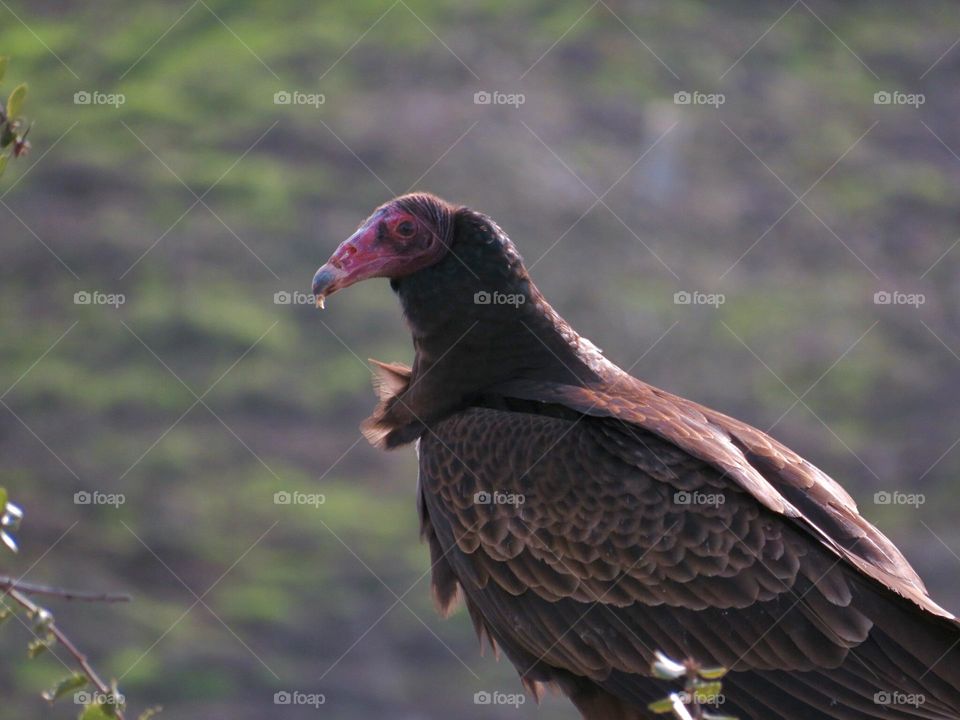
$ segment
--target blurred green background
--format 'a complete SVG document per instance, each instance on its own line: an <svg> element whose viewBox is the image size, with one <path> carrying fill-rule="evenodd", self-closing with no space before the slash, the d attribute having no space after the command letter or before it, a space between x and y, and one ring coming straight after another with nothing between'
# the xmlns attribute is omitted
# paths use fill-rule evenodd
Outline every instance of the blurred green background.
<svg viewBox="0 0 960 720"><path fill-rule="evenodd" d="M303 302L313 271L376 205L410 188L430 190L488 213L514 238L545 295L575 326L635 375L766 428L847 486L865 514L900 545L943 605L960 611L957 474L960 469L960 220L958 216L960 25L955 3L861 2L512 2L140 2L0 1L0 54L12 56L3 90L28 80L33 153L11 164L0 186L0 392L0 482L26 511L19 556L2 555L0 571L72 587L131 592L136 602L110 606L49 603L62 625L105 675L118 678L133 711L161 703L170 718L575 718L562 699L515 707L474 705L474 692L520 690L510 663L481 657L466 614L439 621L429 599L427 550L418 543L413 450L381 455L361 440L356 427L374 405L365 358L410 361L410 341L386 282L372 282L337 295L322 314ZM38 694L64 671L54 657L22 661L27 631L9 622L0 635L2 717L67 718L77 713L69 702L49 709ZM323 693L322 708L274 705L277 691ZM875 492L923 492L920 506L877 503ZM74 502L82 491L124 494L120 507ZM323 493L324 504L276 504L277 492ZM124 294L120 306L75 303L77 292ZM723 294L719 306L676 303L677 292ZM877 93L922 93L922 106L874 102ZM720 106L675 101L677 92L723 93ZM523 104L477 104L477 92L523 94ZM922 293L923 305L877 303L882 292Z"/></svg>

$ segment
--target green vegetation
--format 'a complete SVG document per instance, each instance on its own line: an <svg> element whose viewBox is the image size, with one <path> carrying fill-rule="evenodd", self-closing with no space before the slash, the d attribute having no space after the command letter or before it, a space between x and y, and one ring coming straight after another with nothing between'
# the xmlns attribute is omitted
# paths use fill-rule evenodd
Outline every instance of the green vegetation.
<svg viewBox="0 0 960 720"><path fill-rule="evenodd" d="M25 127L25 120L21 117L28 89L26 83L21 83L11 90L5 104L0 104L0 176L2 176L10 157L21 157L29 151L30 143L26 138L29 132L29 127ZM5 56L0 56L0 84L4 79L9 59Z"/></svg>

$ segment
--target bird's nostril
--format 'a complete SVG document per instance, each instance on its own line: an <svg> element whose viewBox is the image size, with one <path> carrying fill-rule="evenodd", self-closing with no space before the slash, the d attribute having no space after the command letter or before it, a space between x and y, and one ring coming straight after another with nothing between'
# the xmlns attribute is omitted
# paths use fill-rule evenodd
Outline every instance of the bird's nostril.
<svg viewBox="0 0 960 720"><path fill-rule="evenodd" d="M357 248L351 245L346 245L337 255L337 256L331 259L330 264L339 269L343 269L344 264L349 262L350 258L357 253Z"/></svg>

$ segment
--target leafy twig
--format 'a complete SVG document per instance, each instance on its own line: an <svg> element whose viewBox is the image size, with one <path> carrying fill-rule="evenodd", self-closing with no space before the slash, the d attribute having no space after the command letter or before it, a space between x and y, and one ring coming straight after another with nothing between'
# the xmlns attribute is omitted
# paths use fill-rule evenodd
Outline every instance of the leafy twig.
<svg viewBox="0 0 960 720"><path fill-rule="evenodd" d="M658 650L651 666L651 673L659 679L684 681L684 689L679 692L671 692L667 697L649 704L647 708L656 714L671 713L676 720L737 720L731 716L718 714L708 707L721 704L725 701L720 680L728 671L722 667L705 668L696 660L691 658L681 662L673 660Z"/></svg>
<svg viewBox="0 0 960 720"><path fill-rule="evenodd" d="M115 689L105 683L90 664L87 658L73 643L58 626L48 611L35 603L19 590L10 588L7 594L13 601L28 611L32 618L50 618L45 624L45 628L55 639L74 659L86 677L103 697L114 697L116 693ZM113 716L120 720L124 720L121 709L116 709Z"/></svg>
<svg viewBox="0 0 960 720"><path fill-rule="evenodd" d="M28 125L24 130L25 122L20 116L28 89L26 84L22 83L14 88L8 96L5 105L0 101L0 174L1 176L10 157L20 157L28 152L30 148L30 143L27 139L30 129ZM0 81L2 81L8 62L8 57L0 56ZM11 148L8 154L6 148Z"/></svg>
<svg viewBox="0 0 960 720"><path fill-rule="evenodd" d="M78 591L43 585L22 582L9 576L0 576L0 621L5 620L15 612L5 603L6 597L25 610L33 625L34 640L28 644L28 656L32 658L59 643L73 658L80 670L59 681L55 687L43 693L43 697L51 702L90 683L97 691L92 701L82 700L85 708L81 718L113 718L123 720L124 701L115 684L108 685L97 673L86 657L60 628L51 613L31 599L32 595L55 597L67 600L113 602L130 601L127 595ZM0 486L0 540L12 551L17 552L17 542L13 536L23 515L18 507L9 502L6 489Z"/></svg>

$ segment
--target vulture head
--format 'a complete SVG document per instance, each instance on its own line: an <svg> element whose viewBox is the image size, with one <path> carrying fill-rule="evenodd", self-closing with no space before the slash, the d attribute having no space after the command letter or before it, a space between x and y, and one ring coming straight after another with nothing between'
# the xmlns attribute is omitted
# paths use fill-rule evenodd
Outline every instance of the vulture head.
<svg viewBox="0 0 960 720"><path fill-rule="evenodd" d="M341 243L327 263L318 270L313 281L313 291L321 308L324 298L359 281L371 278L387 278L398 281L442 261L449 253L454 222L458 209L438 198L427 194L410 194L395 199L377 208L350 237Z"/></svg>
<svg viewBox="0 0 960 720"><path fill-rule="evenodd" d="M341 289L370 278L387 278L399 298L413 338L416 355L409 384L401 404L420 420L433 421L463 406L487 386L509 379L522 378L563 382L591 382L599 352L555 313L532 282L513 243L492 219L467 207L454 205L426 192L403 195L377 208L334 252L313 278L312 290L321 308L325 299ZM424 429L418 421L404 438ZM383 384L398 387L396 378L388 379ZM396 425L408 418L395 418ZM387 446L400 443L388 439Z"/></svg>
<svg viewBox="0 0 960 720"><path fill-rule="evenodd" d="M428 193L415 193L399 197L377 208L350 237L341 243L327 262L316 273L313 280L313 293L322 308L325 299L337 291L368 278L388 278L401 300L407 317L415 330L429 331L429 326L459 318L461 324L506 315L540 296L529 281L520 256L507 236L489 217L465 207L454 205Z"/></svg>

